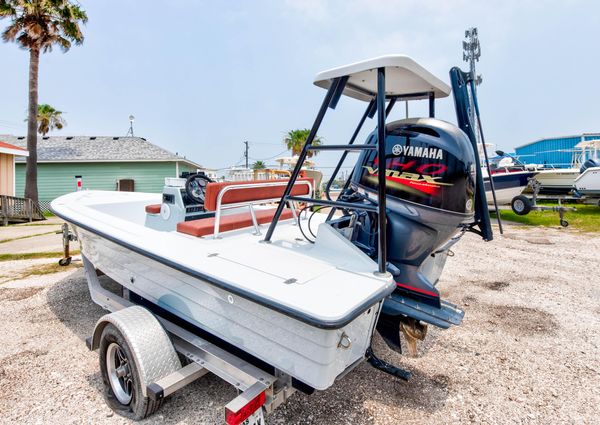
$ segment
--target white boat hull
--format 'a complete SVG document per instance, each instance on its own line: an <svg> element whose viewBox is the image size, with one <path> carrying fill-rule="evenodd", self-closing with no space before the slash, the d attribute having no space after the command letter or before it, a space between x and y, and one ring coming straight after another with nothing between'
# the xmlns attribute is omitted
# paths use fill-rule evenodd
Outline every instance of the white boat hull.
<svg viewBox="0 0 600 425"><path fill-rule="evenodd" d="M229 237L213 241L170 232L155 231L126 222L122 225L116 217L103 217L108 210L115 212L129 210L131 206L119 205L119 195L110 195L113 204L92 203L93 193L86 196L65 195L65 208L54 200L52 209L75 228L83 254L96 268L132 292L183 320L250 354L316 389L322 390L331 386L337 377L364 359L384 297L392 292L395 286L392 278L383 280L372 275L376 265L363 254L343 245L346 240L329 226L323 225L319 228L320 241L299 254L289 250L292 243L259 244L259 238L248 231L240 231ZM206 272L216 270L224 276L246 276L246 282L241 281L237 289L232 286L215 284L211 274L200 275L191 265L201 268ZM289 273L307 281L288 285L258 269L270 263L274 274L287 268L283 261L290 261ZM267 297L251 298L242 284L247 288L256 287L268 288L274 282L277 298L271 303ZM278 234L297 234L297 225L282 223ZM232 263L241 259L263 258L262 263L252 266ZM276 302L289 299L305 310L293 311ZM303 260L310 264L304 272L292 269L291 265ZM206 246L222 253L215 257L205 251ZM306 253L322 257L329 256L328 261L312 259ZM158 251L171 245L170 257ZM349 261L336 265L339 256L346 257ZM140 233L146 235L140 244L135 245ZM375 293L355 296L368 288ZM79 222L93 215L97 221ZM317 315L320 311L333 315L324 317ZM348 310L339 310L339 305L349 305ZM89 211L81 204L90 201ZM135 211L143 210L142 206L135 204ZM117 235L112 231L116 226L121 230ZM248 248L239 244L248 243Z"/></svg>
<svg viewBox="0 0 600 425"><path fill-rule="evenodd" d="M536 175L536 179L541 185L541 191L550 192L557 192L567 193L573 189L575 180L579 175L579 169L573 168L569 168L567 169L562 169L542 170Z"/></svg>
<svg viewBox="0 0 600 425"><path fill-rule="evenodd" d="M600 196L600 167L591 167L584 170L574 181L574 185L578 193L582 195L591 196Z"/></svg>

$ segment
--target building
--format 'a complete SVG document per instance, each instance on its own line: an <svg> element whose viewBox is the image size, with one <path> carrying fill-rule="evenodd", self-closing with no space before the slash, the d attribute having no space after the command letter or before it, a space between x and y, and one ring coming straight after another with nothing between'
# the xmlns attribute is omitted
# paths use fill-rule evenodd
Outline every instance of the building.
<svg viewBox="0 0 600 425"><path fill-rule="evenodd" d="M15 157L25 157L29 155L28 151L23 148L7 143L0 137L0 195L15 196L16 189L15 168Z"/></svg>
<svg viewBox="0 0 600 425"><path fill-rule="evenodd" d="M44 207L52 200L61 195L77 190L79 179L82 189L134 191L160 193L164 185L164 177L177 177L183 172L195 172L201 165L165 150L139 137L107 137L69 136L67 137L42 137L38 139L37 153L38 157L38 187L40 204ZM23 196L25 180L25 158L16 158L16 196ZM19 147L26 147L26 137L0 136L0 139Z"/></svg>
<svg viewBox="0 0 600 425"><path fill-rule="evenodd" d="M515 148L516 155L522 161L529 164L540 164L562 168L570 167L573 155L573 149L578 142L589 140L600 139L600 133L583 133L583 134L568 136L548 138L541 139Z"/></svg>

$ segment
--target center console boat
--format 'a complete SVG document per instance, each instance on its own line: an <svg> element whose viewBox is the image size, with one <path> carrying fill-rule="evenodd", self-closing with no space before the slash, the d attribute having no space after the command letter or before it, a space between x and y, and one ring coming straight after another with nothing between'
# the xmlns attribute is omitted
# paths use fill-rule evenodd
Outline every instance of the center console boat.
<svg viewBox="0 0 600 425"><path fill-rule="evenodd" d="M300 157L288 180L214 182L199 173L184 179L167 179L162 194L84 191L64 195L52 202L52 210L73 228L67 239L78 239L93 300L113 312L100 320L89 342L90 348L99 349L101 370L112 407L139 420L157 409L163 397L210 370L243 391L226 408L226 423L260 423L263 412L268 413L295 391L325 390L364 360L383 371L405 379L411 374L379 359L370 347L373 334L377 329L391 348L401 352L400 333L406 337L409 348L424 335L428 324L445 328L460 323L464 312L441 298L436 285L451 247L468 230L492 240L483 181L474 135L452 124L434 118L434 99L448 96L452 89L406 55L385 56L326 71L317 76L314 83L327 91ZM312 145L327 110L335 109L343 96L365 102L367 107L348 145ZM310 150L339 150L343 155L326 189L326 199L314 198L314 180L299 177ZM386 118L397 101L428 99L430 117L386 122ZM337 200L329 198L329 189L348 152L361 152L353 173ZM376 127L364 144L353 144L364 122L376 116ZM464 96L469 81L454 69L453 83ZM105 274L118 286L111 294L100 282ZM459 114L467 107L462 97L454 100ZM190 364L184 367L173 353L182 354Z"/></svg>

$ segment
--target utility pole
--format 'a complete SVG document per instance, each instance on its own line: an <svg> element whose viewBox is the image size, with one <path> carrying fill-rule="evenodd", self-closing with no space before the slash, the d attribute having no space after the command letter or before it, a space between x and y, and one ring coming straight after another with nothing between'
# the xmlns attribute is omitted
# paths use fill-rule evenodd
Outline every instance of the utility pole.
<svg viewBox="0 0 600 425"><path fill-rule="evenodd" d="M245 154L244 152L245 160L245 168L248 169L249 167L249 159L248 155L249 147L249 142L247 141L242 142L245 144Z"/></svg>
<svg viewBox="0 0 600 425"><path fill-rule="evenodd" d="M471 77L474 81L476 87L482 83L482 76L476 74L476 67L475 62L478 62L481 55L481 49L478 37L478 31L476 27L471 27L465 31L465 39L462 43L463 47L463 60L469 64ZM475 130L477 127L475 117L474 105L471 100L470 110L471 120ZM478 142L479 140L479 131L475 131ZM473 93L474 97L477 94Z"/></svg>

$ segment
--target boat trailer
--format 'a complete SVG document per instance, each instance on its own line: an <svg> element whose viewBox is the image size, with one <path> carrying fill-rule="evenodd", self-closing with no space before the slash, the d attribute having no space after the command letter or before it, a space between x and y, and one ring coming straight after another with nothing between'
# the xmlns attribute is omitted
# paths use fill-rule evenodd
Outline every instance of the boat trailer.
<svg viewBox="0 0 600 425"><path fill-rule="evenodd" d="M264 425L264 416L272 412L297 391L292 385L292 376L276 370L273 375L199 336L131 301L132 294L124 287L122 297L103 287L99 279L103 274L82 254L82 259L91 297L94 302L110 312L98 320L93 335L85 340L87 347L93 351L100 347L104 331L109 324L114 326L123 334L136 359L137 370L146 372L138 374L137 378L142 385L142 394L150 400L151 409L158 409L166 397L210 372L231 384L237 389L238 395L225 406L225 423L232 425ZM118 378L126 377L132 370L123 365L114 371ZM163 376L156 380L151 379L151 369L161 369ZM174 353L178 353L184 364L175 356L176 361L172 362ZM164 376L164 370L170 371Z"/></svg>
<svg viewBox="0 0 600 425"><path fill-rule="evenodd" d="M563 227L568 227L569 223L564 217L566 212L574 212L578 210L574 207L565 207L561 202L568 200L581 200L582 198L556 196L548 197L544 197L545 200L556 200L559 205L553 206L545 206L537 205L537 203L539 196L541 185L535 176L529 179L529 186L533 192L531 199L522 194L512 199L511 204L511 208L515 214L522 216L527 215L531 210L540 211L553 211L559 214L560 225Z"/></svg>

